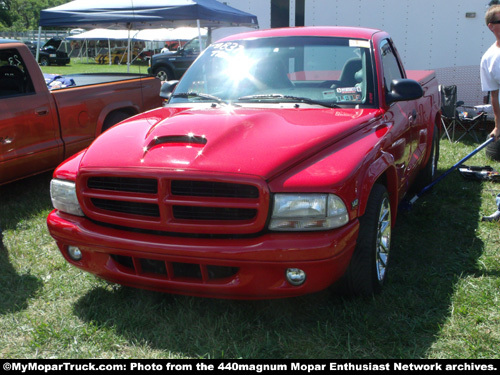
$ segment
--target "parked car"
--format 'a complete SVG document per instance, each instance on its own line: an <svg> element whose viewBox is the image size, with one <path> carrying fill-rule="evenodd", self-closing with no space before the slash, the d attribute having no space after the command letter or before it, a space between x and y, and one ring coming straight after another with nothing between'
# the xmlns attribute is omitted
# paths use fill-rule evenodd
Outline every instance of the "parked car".
<svg viewBox="0 0 500 375"><path fill-rule="evenodd" d="M179 47L177 51L170 51L165 53L161 53L153 55L149 62L150 66L147 73L154 75L162 81L166 81L180 79L185 72L193 62L200 55L200 41L198 37L192 39L181 47ZM207 38L206 36L202 36L202 50L206 48Z"/></svg>
<svg viewBox="0 0 500 375"><path fill-rule="evenodd" d="M435 175L439 155L440 97L434 71L405 71L390 34L376 29L337 27L303 27L265 30L235 35L212 44L190 67L178 84L166 82L162 94L169 99L166 106L124 121L100 136L89 148L62 164L54 173L51 185L54 209L47 218L48 227L63 256L71 264L107 280L129 286L195 296L242 299L293 297L330 288L358 296L380 293L390 267L392 229L396 220L397 206L414 185L427 185Z"/></svg>
<svg viewBox="0 0 500 375"><path fill-rule="evenodd" d="M116 65L119 64L126 64L128 60L128 54L127 47L116 47L111 49L111 55L107 50L100 53L96 56L95 61L99 64L109 64L110 58L112 63ZM132 49L131 60L133 60L142 52L137 49Z"/></svg>
<svg viewBox="0 0 500 375"><path fill-rule="evenodd" d="M51 38L40 48L38 61L40 65L44 66L53 65L58 65L62 66L70 63L70 59L67 53L63 51L58 50L63 40L56 38ZM25 42L32 54L36 57L37 47L37 42Z"/></svg>

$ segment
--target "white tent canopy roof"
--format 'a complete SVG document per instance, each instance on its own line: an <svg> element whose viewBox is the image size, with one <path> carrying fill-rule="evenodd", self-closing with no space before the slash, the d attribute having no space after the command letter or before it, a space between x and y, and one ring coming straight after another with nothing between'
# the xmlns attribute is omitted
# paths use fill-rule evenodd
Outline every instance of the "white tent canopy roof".
<svg viewBox="0 0 500 375"><path fill-rule="evenodd" d="M157 29L130 30L130 36L131 40L140 41L157 41L180 40L189 40L198 36L198 29L193 27L178 27L180 28L172 29L163 28ZM116 40L127 40L129 37L129 30L115 30L98 28L75 35L69 36L65 39L72 40L103 40L107 39ZM200 29L200 35L207 35L207 29Z"/></svg>
<svg viewBox="0 0 500 375"><path fill-rule="evenodd" d="M132 36L132 40L149 41L157 41L180 40L189 40L199 36L200 35L207 35L207 30L203 28L199 29L194 27L180 27L175 29L147 29L141 30L134 34L131 33Z"/></svg>

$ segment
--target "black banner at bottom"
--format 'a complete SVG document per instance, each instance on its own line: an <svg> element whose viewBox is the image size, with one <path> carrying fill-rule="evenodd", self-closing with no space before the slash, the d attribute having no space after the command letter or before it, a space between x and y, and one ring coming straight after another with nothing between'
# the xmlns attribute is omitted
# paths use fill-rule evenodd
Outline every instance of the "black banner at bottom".
<svg viewBox="0 0 500 375"><path fill-rule="evenodd" d="M125 360L103 360L99 359L71 360L58 359L54 360L41 359L37 360L13 359L0 360L0 365L5 374L45 373L70 372L129 373L136 373L140 372L157 373L167 372L188 373L245 373L268 374L272 373L319 374L329 373L368 372L381 373L386 372L451 372L470 373L498 371L500 364L498 360L383 360L239 360L179 359L137 360L133 359Z"/></svg>

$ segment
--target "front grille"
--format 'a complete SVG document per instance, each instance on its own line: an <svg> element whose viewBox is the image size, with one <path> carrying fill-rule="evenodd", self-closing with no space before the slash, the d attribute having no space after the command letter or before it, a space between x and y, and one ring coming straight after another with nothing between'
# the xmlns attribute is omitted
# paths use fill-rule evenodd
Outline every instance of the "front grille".
<svg viewBox="0 0 500 375"><path fill-rule="evenodd" d="M138 258L121 255L111 255L112 259L119 267L122 272L148 277L158 278L167 280L197 282L202 283L212 282L229 278L237 274L239 268L235 267L215 265L205 265L192 263L176 262L172 262L154 259Z"/></svg>
<svg viewBox="0 0 500 375"><path fill-rule="evenodd" d="M87 184L89 188L94 189L129 192L152 194L156 194L158 191L158 183L156 179L136 178L108 177L92 177L88 179Z"/></svg>
<svg viewBox="0 0 500 375"><path fill-rule="evenodd" d="M94 198L90 200L94 206L102 210L115 212L118 213L124 213L133 215L137 215L153 217L159 217L160 215L159 209L158 205L154 204L135 202L120 201L105 199L100 199Z"/></svg>
<svg viewBox="0 0 500 375"><path fill-rule="evenodd" d="M256 233L263 229L267 218L269 203L269 195L265 182L257 179L246 179L242 182L223 181L220 177L216 182L208 178L184 179L164 177L158 178L151 178L139 176L123 176L89 175L82 173L78 182L80 198L85 214L93 220L113 225L155 231L200 234L247 234Z"/></svg>
<svg viewBox="0 0 500 375"><path fill-rule="evenodd" d="M258 198L259 192L257 188L251 185L205 181L196 181L174 180L171 185L172 194L182 196L193 196L220 197L249 198Z"/></svg>
<svg viewBox="0 0 500 375"><path fill-rule="evenodd" d="M251 209L223 208L209 207L176 206L175 206L173 206L173 214L176 219L191 220L252 220L256 215L257 210Z"/></svg>

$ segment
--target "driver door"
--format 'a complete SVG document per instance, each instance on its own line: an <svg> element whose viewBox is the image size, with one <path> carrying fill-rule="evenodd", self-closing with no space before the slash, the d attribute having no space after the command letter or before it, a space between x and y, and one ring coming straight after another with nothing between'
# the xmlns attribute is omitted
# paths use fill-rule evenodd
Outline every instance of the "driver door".
<svg viewBox="0 0 500 375"><path fill-rule="evenodd" d="M59 137L59 129L57 121L56 111L47 88L36 91L18 50L14 48L0 50L0 184L8 182L53 168L62 160L63 150L62 143ZM6 90L11 83L5 84L8 80L21 82L16 89Z"/></svg>

